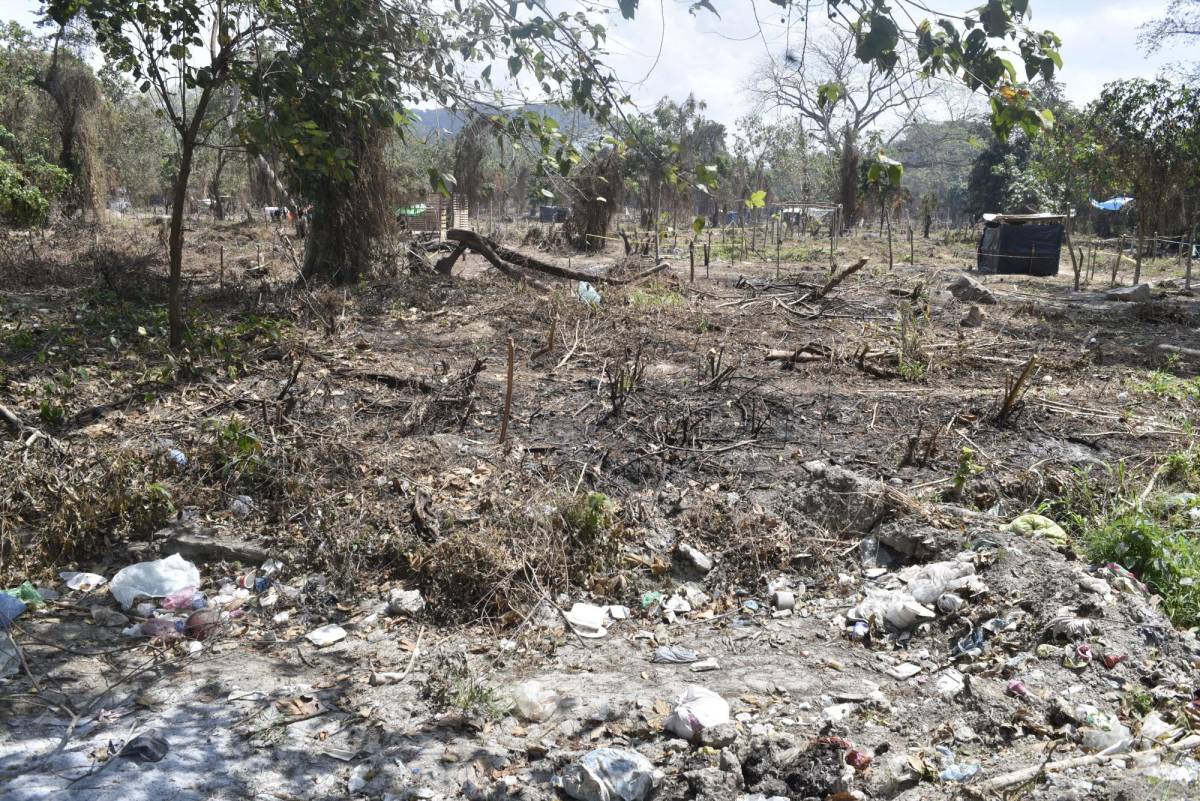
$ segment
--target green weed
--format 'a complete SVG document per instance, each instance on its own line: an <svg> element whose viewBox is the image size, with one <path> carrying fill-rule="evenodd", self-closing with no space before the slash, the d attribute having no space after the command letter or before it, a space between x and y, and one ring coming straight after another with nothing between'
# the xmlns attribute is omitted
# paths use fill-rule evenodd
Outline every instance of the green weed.
<svg viewBox="0 0 1200 801"><path fill-rule="evenodd" d="M1115 519L1086 536L1086 546L1089 557L1096 562L1115 562L1125 567L1161 596L1164 610L1175 624L1185 628L1200 623L1200 543L1183 533L1174 531L1139 513L1131 513Z"/></svg>

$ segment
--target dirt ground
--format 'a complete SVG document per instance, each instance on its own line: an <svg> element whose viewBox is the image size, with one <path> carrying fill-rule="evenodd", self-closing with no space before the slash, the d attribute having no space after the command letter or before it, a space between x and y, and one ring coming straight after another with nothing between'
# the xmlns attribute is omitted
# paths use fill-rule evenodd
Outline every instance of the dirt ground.
<svg viewBox="0 0 1200 801"><path fill-rule="evenodd" d="M349 291L298 285L290 242L268 227L195 223L186 262L189 352L166 351L162 258L155 231L130 222L101 233L65 230L43 242L9 243L0 302L0 402L27 426L0 446L0 587L32 581L48 598L13 624L22 664L0 682L0 797L15 799L556 798L569 767L593 748L634 749L661 772L658 798L1187 798L1200 796L1194 692L1200 645L1166 619L1158 599L1119 571L1087 563L1078 544L1001 529L1023 512L1065 513L1081 493L1129 488L1144 499L1180 494L1163 465L1196 445L1200 365L1156 346L1200 347L1200 301L1179 287L1174 259L1145 266L1155 297L1149 304L1107 300L1108 270L1074 293L1068 258L1056 279L973 275L995 302L961 301L946 288L972 264L973 244L947 236L897 247L890 271L881 239L866 233L841 240L837 271L865 257L868 264L820 297L831 269L814 247L803 262L719 262L690 281L687 251L672 253L670 271L632 287L597 284L599 305L583 303L573 283L547 279L549 293L514 283L468 255L449 278L410 273L403 261ZM197 565L213 617L203 639L122 636L140 618L105 590L70 591L57 573L77 569L112 578L123 566L179 552ZM915 627L895 627L878 615L855 628L850 611L874 594L910 592L930 563L974 574ZM681 693L694 683L728 701L731 720L689 742L663 731ZM622 607L601 638L583 637L566 620L576 602ZM553 692L551 717L533 721L511 709L518 686L531 679ZM132 738L150 731L166 738L167 756L145 764L118 755ZM639 271L613 252L569 259L573 269ZM661 645L691 649L716 667L652 662ZM320 648L304 635L331 623L347 636ZM504 426L509 342L513 353L510 417ZM794 593L794 610L774 609L775 591ZM1167 745L1156 727L1164 721L1181 735Z"/></svg>

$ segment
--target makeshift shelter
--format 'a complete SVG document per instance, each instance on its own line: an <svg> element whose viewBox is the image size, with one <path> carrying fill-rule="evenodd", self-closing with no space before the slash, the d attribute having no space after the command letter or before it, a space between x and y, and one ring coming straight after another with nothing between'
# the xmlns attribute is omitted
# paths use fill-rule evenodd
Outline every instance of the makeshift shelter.
<svg viewBox="0 0 1200 801"><path fill-rule="evenodd" d="M467 199L459 194L448 198L439 193L430 193L424 202L417 202L395 209L396 218L407 229L418 234L433 234L440 238L444 237L445 231L454 228L470 228L470 223Z"/></svg>
<svg viewBox="0 0 1200 801"><path fill-rule="evenodd" d="M1122 210L1125 205L1134 201L1134 198L1130 197L1119 196L1103 201L1090 200L1091 205L1095 208L1103 211L1118 212Z"/></svg>
<svg viewBox="0 0 1200 801"><path fill-rule="evenodd" d="M1046 277L1057 275L1059 268L1060 251L1065 231L1066 214L1043 213L1014 215L1000 214L983 214L984 225L977 248L977 267L980 272L999 274L1020 274Z"/></svg>

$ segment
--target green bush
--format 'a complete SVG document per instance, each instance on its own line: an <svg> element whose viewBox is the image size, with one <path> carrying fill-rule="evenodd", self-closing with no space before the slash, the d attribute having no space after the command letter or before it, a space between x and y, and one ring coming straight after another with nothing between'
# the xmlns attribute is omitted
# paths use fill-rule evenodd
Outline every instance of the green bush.
<svg viewBox="0 0 1200 801"><path fill-rule="evenodd" d="M1162 597L1164 610L1178 626L1192 626L1200 623L1200 543L1182 532L1177 532L1139 514L1132 513L1115 519L1088 535L1086 544L1090 558L1098 562L1115 562L1126 568Z"/></svg>

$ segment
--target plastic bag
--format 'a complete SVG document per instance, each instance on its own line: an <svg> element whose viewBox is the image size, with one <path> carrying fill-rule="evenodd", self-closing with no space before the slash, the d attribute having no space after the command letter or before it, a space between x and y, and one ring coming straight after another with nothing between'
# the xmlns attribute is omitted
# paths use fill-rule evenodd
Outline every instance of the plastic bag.
<svg viewBox="0 0 1200 801"><path fill-rule="evenodd" d="M559 700L559 694L553 689L544 688L539 682L531 680L521 684L514 695L515 708L519 717L532 722L543 722L550 719L556 711Z"/></svg>
<svg viewBox="0 0 1200 801"><path fill-rule="evenodd" d="M730 711L728 703L718 694L706 688L690 684L684 691L678 700L677 705L665 723L665 728L680 737L690 740L705 729L724 724L730 721Z"/></svg>
<svg viewBox="0 0 1200 801"><path fill-rule="evenodd" d="M662 774L654 769L649 760L635 751L624 749L603 748L593 750L563 771L562 782L564 792L570 797L579 801L642 801L650 797L662 782Z"/></svg>
<svg viewBox="0 0 1200 801"><path fill-rule="evenodd" d="M27 610L27 606L25 602L13 596L6 593L0 593L0 631L6 631L11 628L13 621Z"/></svg>
<svg viewBox="0 0 1200 801"><path fill-rule="evenodd" d="M107 579L103 576L97 574L84 572L65 571L59 573L59 577L64 581L69 589L86 592L99 587L107 583Z"/></svg>
<svg viewBox="0 0 1200 801"><path fill-rule="evenodd" d="M110 584L110 592L123 608L128 609L138 597L157 598L170 595L186 588L199 586L201 581L198 568L177 553L163 559L139 563L125 567L115 575Z"/></svg>
<svg viewBox="0 0 1200 801"><path fill-rule="evenodd" d="M1043 538L1056 545L1067 545L1069 538L1065 531L1054 521L1041 515L1029 513L1021 515L1008 524L1001 527L1002 531Z"/></svg>

